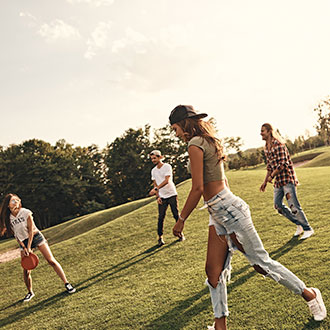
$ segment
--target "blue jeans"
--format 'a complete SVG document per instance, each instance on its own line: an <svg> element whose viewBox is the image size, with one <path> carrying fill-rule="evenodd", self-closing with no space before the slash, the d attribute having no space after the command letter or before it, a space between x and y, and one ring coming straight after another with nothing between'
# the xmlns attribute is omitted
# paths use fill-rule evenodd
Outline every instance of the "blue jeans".
<svg viewBox="0 0 330 330"><path fill-rule="evenodd" d="M34 234L31 245L31 249L33 249L47 242L47 241L44 236L39 230L38 232ZM28 239L26 239L23 241L23 245L24 244L26 248L28 244ZM22 246L20 244L20 250L23 250Z"/></svg>
<svg viewBox="0 0 330 330"><path fill-rule="evenodd" d="M311 226L310 226L306 217L301 207L297 198L296 187L293 183L289 183L279 188L274 187L274 206L278 213L284 216L292 222L297 225L301 225L305 232L306 231L311 230ZM288 203L289 209L283 202L284 195Z"/></svg>
<svg viewBox="0 0 330 330"><path fill-rule="evenodd" d="M226 188L206 202L210 216L210 225L214 225L218 235L224 235L227 241L229 249L217 287L213 288L206 280L206 284L209 286L215 318L219 318L224 316L228 316L227 295L226 283L230 276L231 267L230 262L232 255L235 246L229 235L234 233L244 250L244 254L247 258L252 266L257 266L261 268L268 277L283 285L296 294L301 294L306 287L304 283L294 274L278 262L271 259L264 247L252 222L249 206L240 198L234 195L229 189Z"/></svg>

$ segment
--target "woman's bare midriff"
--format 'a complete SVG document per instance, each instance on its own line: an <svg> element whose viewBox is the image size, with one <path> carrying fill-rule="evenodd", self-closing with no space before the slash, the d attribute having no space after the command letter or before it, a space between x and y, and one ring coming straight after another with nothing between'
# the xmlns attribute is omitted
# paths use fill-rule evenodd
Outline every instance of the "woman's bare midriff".
<svg viewBox="0 0 330 330"><path fill-rule="evenodd" d="M223 181L215 181L209 182L204 185L203 194L204 201L207 201L224 189L226 186L225 180L221 180Z"/></svg>

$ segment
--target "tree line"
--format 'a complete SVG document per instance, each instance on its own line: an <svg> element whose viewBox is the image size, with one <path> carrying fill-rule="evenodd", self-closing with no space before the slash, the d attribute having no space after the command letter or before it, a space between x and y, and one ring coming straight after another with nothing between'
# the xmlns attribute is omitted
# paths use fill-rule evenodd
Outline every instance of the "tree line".
<svg viewBox="0 0 330 330"><path fill-rule="evenodd" d="M9 192L18 194L22 198L25 207L29 208L33 211L35 220L40 230L75 217L146 197L152 185L150 172L153 165L150 160L149 153L154 149L159 149L165 157L165 161L171 164L173 168L174 182L177 184L189 178L186 168L188 156L186 143L176 138L169 125L159 129L151 130L150 125L146 125L142 128L129 129L102 150L96 145L85 147L75 147L64 140L59 140L53 145L42 140L34 139L11 145L5 148L0 146L0 200ZM318 135L296 138L293 142L287 139L286 144L291 154L321 146L330 144L330 98L320 103L314 110L318 115L317 129ZM241 150L244 141L239 137L228 137L223 139L225 150L235 152L230 154L226 163L226 169L237 169L262 164L265 160L263 148L251 149L245 151Z"/></svg>
<svg viewBox="0 0 330 330"><path fill-rule="evenodd" d="M322 146L330 146L330 96L327 96L319 102L317 106L313 110L317 115L317 121L315 127L317 132L317 136L310 136L307 132L306 136L301 135L292 141L288 138L285 139L286 145L291 155L307 150L313 149ZM241 149L243 142L240 137L235 138L225 138L224 141L230 149L236 151L228 156L228 169L239 169L247 167L255 166L262 163L266 163L263 147L259 148L249 149L243 152Z"/></svg>
<svg viewBox="0 0 330 330"><path fill-rule="evenodd" d="M30 208L33 212L36 223L39 228L43 229L75 217L146 197L152 185L150 172L153 165L150 160L149 153L155 149L160 149L168 162L174 167L174 180L177 184L189 178L186 168L188 156L185 143L177 139L169 126L152 131L149 124L142 128L126 130L124 134L116 139L101 151L96 144L86 147L75 147L64 140L60 140L53 145L47 142L36 139L25 141L20 144L13 144L6 148L0 146L0 200L8 193L17 193L22 199L25 207Z"/></svg>

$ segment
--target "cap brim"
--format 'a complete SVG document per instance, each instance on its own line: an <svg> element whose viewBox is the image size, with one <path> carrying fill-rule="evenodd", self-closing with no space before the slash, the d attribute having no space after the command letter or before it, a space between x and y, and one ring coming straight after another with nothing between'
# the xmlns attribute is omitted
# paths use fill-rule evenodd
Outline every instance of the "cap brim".
<svg viewBox="0 0 330 330"><path fill-rule="evenodd" d="M208 114L204 113L200 113L202 114L198 114L191 116L187 117L190 118L194 118L199 119L204 118L208 116Z"/></svg>

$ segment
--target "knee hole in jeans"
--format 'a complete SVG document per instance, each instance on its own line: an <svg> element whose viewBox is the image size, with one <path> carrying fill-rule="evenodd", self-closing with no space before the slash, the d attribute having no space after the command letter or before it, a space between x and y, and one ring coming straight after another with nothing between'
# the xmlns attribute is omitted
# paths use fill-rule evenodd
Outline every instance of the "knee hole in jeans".
<svg viewBox="0 0 330 330"><path fill-rule="evenodd" d="M231 236L230 237L233 242L235 245L239 250L240 251L243 253L245 253L244 249L242 245L237 238L236 234L234 233L233 233L229 235Z"/></svg>
<svg viewBox="0 0 330 330"><path fill-rule="evenodd" d="M259 273L265 276L267 275L267 272L262 268L258 265L253 265L253 268Z"/></svg>
<svg viewBox="0 0 330 330"><path fill-rule="evenodd" d="M277 210L279 214L283 214L283 212L282 207L277 205L276 203L274 206L275 210Z"/></svg>
<svg viewBox="0 0 330 330"><path fill-rule="evenodd" d="M290 206L291 211L293 214L297 214L298 212L297 208L292 204Z"/></svg>
<svg viewBox="0 0 330 330"><path fill-rule="evenodd" d="M289 200L290 200L291 196L291 194L290 193L286 193L286 199Z"/></svg>
<svg viewBox="0 0 330 330"><path fill-rule="evenodd" d="M211 265L206 265L205 268L206 274L208 279L208 283L214 288L216 288L219 282L219 279L221 274L223 270L222 268L220 271L220 273L218 268Z"/></svg>

